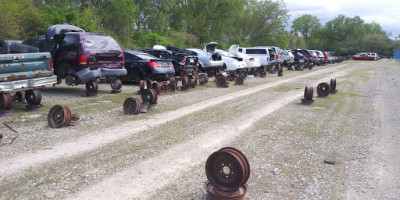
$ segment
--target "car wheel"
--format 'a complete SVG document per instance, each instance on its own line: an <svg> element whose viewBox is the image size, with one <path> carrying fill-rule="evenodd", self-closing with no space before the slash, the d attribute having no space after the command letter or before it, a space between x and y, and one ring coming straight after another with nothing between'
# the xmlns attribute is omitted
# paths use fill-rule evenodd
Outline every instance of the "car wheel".
<svg viewBox="0 0 400 200"><path fill-rule="evenodd" d="M111 87L113 91L117 91L121 89L122 85L122 83L120 79L115 79L111 81L110 84Z"/></svg>

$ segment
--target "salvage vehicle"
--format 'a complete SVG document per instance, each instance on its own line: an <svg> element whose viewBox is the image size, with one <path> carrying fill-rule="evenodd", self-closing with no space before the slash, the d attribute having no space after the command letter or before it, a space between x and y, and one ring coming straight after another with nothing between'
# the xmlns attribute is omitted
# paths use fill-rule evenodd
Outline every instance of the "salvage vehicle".
<svg viewBox="0 0 400 200"><path fill-rule="evenodd" d="M28 104L27 108L40 108L41 96L39 89L47 85L51 85L57 83L57 78L53 72L53 62L50 53L44 52L39 53L37 48L11 41L0 40L0 105L0 109L9 110L12 106L12 102L15 101L22 102L26 100Z"/></svg>
<svg viewBox="0 0 400 200"><path fill-rule="evenodd" d="M239 46L238 51L248 55L253 56L259 58L260 62L262 67L266 67L273 64L273 62L271 62L271 58L273 60L275 56L274 52L272 49L265 47L240 47Z"/></svg>
<svg viewBox="0 0 400 200"><path fill-rule="evenodd" d="M125 67L128 72L124 80L127 81L133 81L138 84L141 82L139 81L147 78L152 80L161 81L165 81L169 79L175 75L174 67L171 61L172 60L159 58L147 53L141 51L129 50L124 50L125 62Z"/></svg>
<svg viewBox="0 0 400 200"><path fill-rule="evenodd" d="M145 52L150 54L158 58L171 60L170 61L173 63L176 75L180 75L184 70L188 75L193 75L197 72L198 68L198 58L197 56L189 55L190 51L187 50L182 48L170 46L165 47L158 45L152 48L140 49L138 50L144 52Z"/></svg>
<svg viewBox="0 0 400 200"><path fill-rule="evenodd" d="M219 44L215 42L211 42L205 46L203 50L199 49L188 49L193 56L197 56L199 60L199 70L202 72L216 73L222 70L223 70L224 64L221 54L217 52L215 52L216 46Z"/></svg>
<svg viewBox="0 0 400 200"><path fill-rule="evenodd" d="M41 41L42 36L34 39L30 39L23 42L25 44L35 45L43 51L47 51L51 48L50 52L54 62L54 72L57 76L59 84L63 78L67 85L71 85L86 84L86 92L97 93L98 84L98 80L103 80L109 82L113 91L119 91L122 85L120 80L128 73L124 66L124 55L119 45L111 36L104 34L84 32L81 28L66 24L60 24L54 25L48 28L45 37L45 41ZM94 87L96 91L92 91Z"/></svg>
<svg viewBox="0 0 400 200"><path fill-rule="evenodd" d="M289 66L293 64L294 62L294 58L295 58L291 51L289 50L282 50L282 58L284 61L283 60L283 65L288 67Z"/></svg>
<svg viewBox="0 0 400 200"><path fill-rule="evenodd" d="M259 58L254 56L250 56L239 51L239 46L237 45L232 45L228 50L229 56L232 57L237 58L241 58L246 63L246 67L247 69L254 68L259 68L261 65L260 59Z"/></svg>
<svg viewBox="0 0 400 200"><path fill-rule="evenodd" d="M273 50L275 56L270 58L270 60L274 62L277 67L277 69L281 67L283 65L284 61L282 53L282 49L280 47L274 46L256 46L259 47L265 47Z"/></svg>
<svg viewBox="0 0 400 200"><path fill-rule="evenodd" d="M235 73L239 73L239 72L244 70L246 66L246 62L244 62L242 58L238 58L230 57L228 52L220 49L216 49L216 52L220 53L222 57L222 59L224 63L223 71L228 72Z"/></svg>
<svg viewBox="0 0 400 200"><path fill-rule="evenodd" d="M374 60L374 57L370 56L370 54L365 52L361 52L363 53L358 53L352 57L354 61L355 60Z"/></svg>

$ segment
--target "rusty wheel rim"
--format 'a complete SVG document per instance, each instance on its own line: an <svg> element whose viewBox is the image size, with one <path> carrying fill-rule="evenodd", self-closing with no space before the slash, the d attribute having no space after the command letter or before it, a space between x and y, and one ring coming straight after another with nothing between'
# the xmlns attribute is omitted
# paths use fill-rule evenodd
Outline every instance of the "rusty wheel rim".
<svg viewBox="0 0 400 200"><path fill-rule="evenodd" d="M181 73L181 77L184 78L188 77L188 75L186 71L182 71Z"/></svg>
<svg viewBox="0 0 400 200"><path fill-rule="evenodd" d="M227 86L227 81L222 75L220 78L219 76L216 80L216 86L220 88L223 88Z"/></svg>
<svg viewBox="0 0 400 200"><path fill-rule="evenodd" d="M195 88L197 84L197 80L195 78L191 78L190 81L191 87L194 88Z"/></svg>
<svg viewBox="0 0 400 200"><path fill-rule="evenodd" d="M71 113L68 107L63 107L59 105L55 105L50 109L47 117L48 125L52 128L58 128L62 126L67 125L70 123L71 119Z"/></svg>
<svg viewBox="0 0 400 200"><path fill-rule="evenodd" d="M182 89L185 90L192 88L191 87L191 82L189 78L188 77L184 77L183 79L182 77Z"/></svg>
<svg viewBox="0 0 400 200"><path fill-rule="evenodd" d="M313 96L313 87L305 87L304 95L304 99L307 100L312 100Z"/></svg>
<svg viewBox="0 0 400 200"><path fill-rule="evenodd" d="M236 77L235 80L235 85L243 85L244 81L244 79L243 78L239 76L240 77Z"/></svg>
<svg viewBox="0 0 400 200"><path fill-rule="evenodd" d="M323 83L318 84L317 89L317 94L320 96L325 96L329 95L330 89L330 87L328 83L323 82Z"/></svg>
<svg viewBox="0 0 400 200"><path fill-rule="evenodd" d="M0 93L0 108L4 109L5 110L9 110L12 106L12 102L13 100L11 94L7 93Z"/></svg>
<svg viewBox="0 0 400 200"><path fill-rule="evenodd" d="M246 184L242 185L239 189L235 191L229 192L222 191L215 187L208 181L206 181L204 185L205 188L207 192L206 200L227 200L225 199L234 200L243 200L248 190L248 185Z"/></svg>
<svg viewBox="0 0 400 200"><path fill-rule="evenodd" d="M97 81L90 81L86 83L86 96L89 97L96 96L98 93L98 85Z"/></svg>
<svg viewBox="0 0 400 200"><path fill-rule="evenodd" d="M336 79L331 79L330 84L331 82L330 86L332 91L335 91L336 89Z"/></svg>
<svg viewBox="0 0 400 200"><path fill-rule="evenodd" d="M141 96L143 102L148 102L146 103L155 104L157 101L157 92L153 89L147 89Z"/></svg>
<svg viewBox="0 0 400 200"><path fill-rule="evenodd" d="M131 97L130 97L126 99L123 104L123 110L126 115L134 115L139 114L141 108L141 104L139 100L139 99Z"/></svg>
<svg viewBox="0 0 400 200"><path fill-rule="evenodd" d="M167 86L166 84L162 83L157 83L156 87L155 87L158 94L162 94L166 92L167 92L168 87Z"/></svg>
<svg viewBox="0 0 400 200"><path fill-rule="evenodd" d="M237 190L241 186L246 183L249 177L250 171L249 165L243 154L239 153L237 149L231 148L224 148L218 151L217 151L210 155L206 162L206 174L209 181L213 186L223 191L230 192Z"/></svg>
<svg viewBox="0 0 400 200"><path fill-rule="evenodd" d="M144 79L146 83L146 88L144 89L151 89L153 85L153 81L147 78L145 79Z"/></svg>

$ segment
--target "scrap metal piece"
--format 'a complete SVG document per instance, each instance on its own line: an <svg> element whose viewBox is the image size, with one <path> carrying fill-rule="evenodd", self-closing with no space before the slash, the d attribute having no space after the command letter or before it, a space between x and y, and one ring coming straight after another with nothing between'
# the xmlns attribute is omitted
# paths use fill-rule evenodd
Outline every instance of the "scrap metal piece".
<svg viewBox="0 0 400 200"><path fill-rule="evenodd" d="M236 77L234 81L235 81L235 85L243 85L244 83L244 78L243 78L239 76L240 77Z"/></svg>
<svg viewBox="0 0 400 200"><path fill-rule="evenodd" d="M227 192L232 192L237 190L246 183L250 175L250 166L246 158L243 153L236 149L231 147L226 147L217 151L210 155L206 162L206 172L207 178L211 185L217 188L222 191Z"/></svg>
<svg viewBox="0 0 400 200"><path fill-rule="evenodd" d="M236 191L230 192L228 192L222 191L215 187L208 181L206 181L204 186L207 192L206 198L204 199L209 200L228 200L226 199L233 200L243 200L248 190L248 186L249 185L245 184L240 187Z"/></svg>
<svg viewBox="0 0 400 200"><path fill-rule="evenodd" d="M98 82L96 81L91 81L93 80L86 82L86 97L94 97L98 95Z"/></svg>
<svg viewBox="0 0 400 200"><path fill-rule="evenodd" d="M126 99L123 104L123 110L126 115L135 115L140 113L141 108L141 104L139 100L139 99L131 97L130 97Z"/></svg>
<svg viewBox="0 0 400 200"><path fill-rule="evenodd" d="M13 99L10 93L0 93L0 109L8 110L12 107L12 103Z"/></svg>
<svg viewBox="0 0 400 200"><path fill-rule="evenodd" d="M330 91L330 87L328 83L324 82L319 84L318 83L317 89L317 93L319 97L325 97L329 95Z"/></svg>
<svg viewBox="0 0 400 200"><path fill-rule="evenodd" d="M49 111L47 118L48 123L49 127L54 128L58 128L62 126L67 125L70 123L71 119L71 113L68 107L63 107L59 105L54 105Z"/></svg>
<svg viewBox="0 0 400 200"><path fill-rule="evenodd" d="M216 85L217 87L222 88L228 87L228 83L229 84L225 77L221 76L219 76L219 77L215 79Z"/></svg>
<svg viewBox="0 0 400 200"><path fill-rule="evenodd" d="M198 80L200 85L204 85L208 83L208 78L205 74L201 74L198 76Z"/></svg>

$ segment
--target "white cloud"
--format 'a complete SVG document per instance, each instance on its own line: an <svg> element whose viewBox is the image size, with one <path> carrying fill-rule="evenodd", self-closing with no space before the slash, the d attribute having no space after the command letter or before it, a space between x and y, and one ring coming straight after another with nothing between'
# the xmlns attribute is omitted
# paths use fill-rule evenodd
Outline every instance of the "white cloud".
<svg viewBox="0 0 400 200"><path fill-rule="evenodd" d="M304 14L310 14L317 17L323 25L328 21L332 20L340 14L342 14L348 17L360 16L366 23L377 22L387 32L391 32L394 37L400 34L400 0L365 1L357 0L339 0L331 1L325 0L309 1L305 0L301 1L297 0L284 0L291 16L289 22L289 26L291 26L291 22Z"/></svg>

